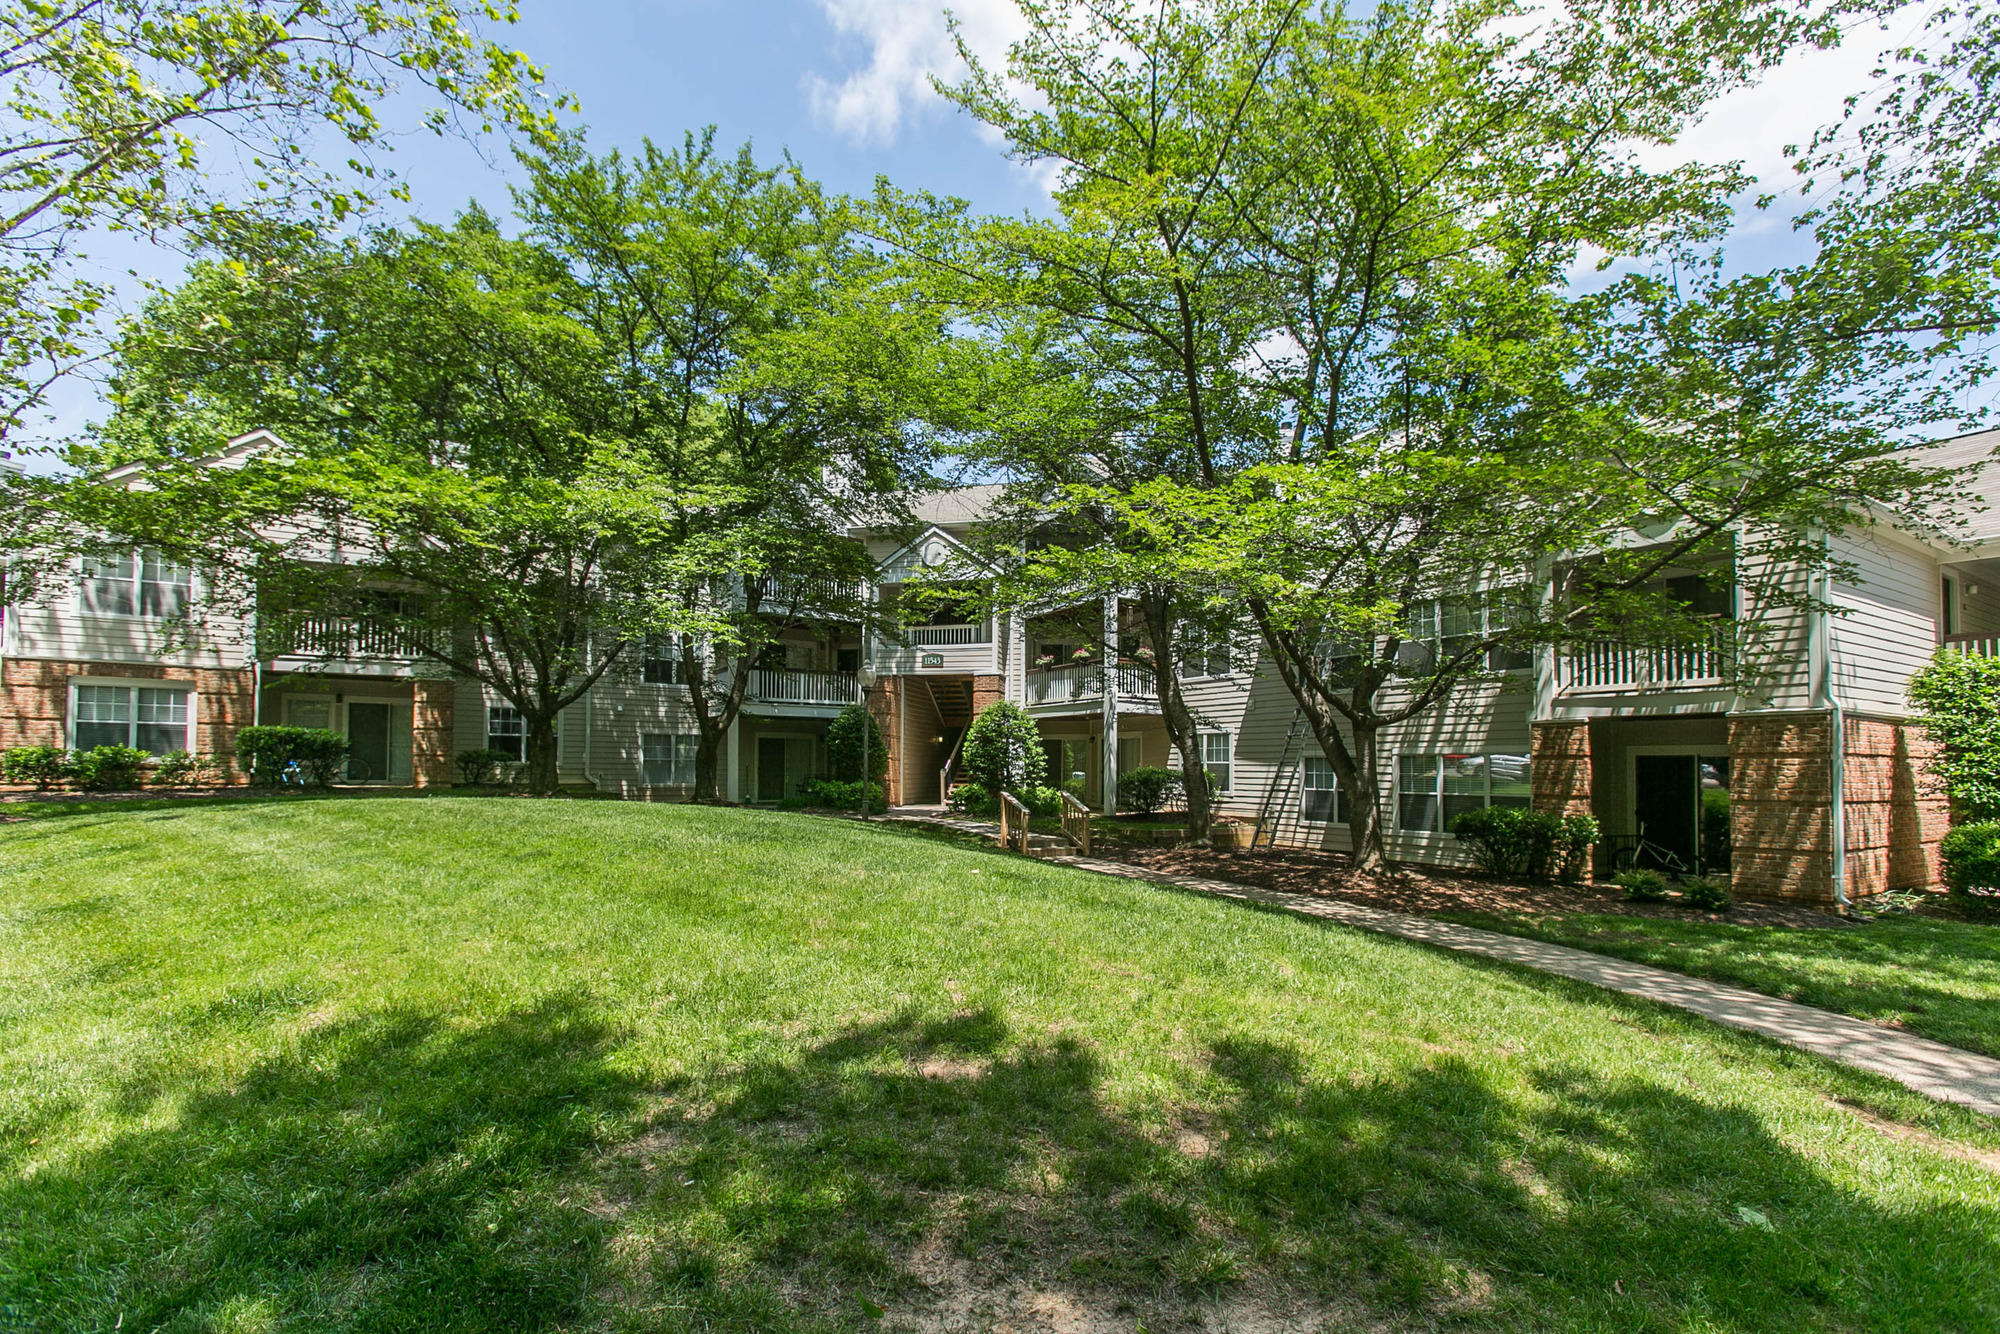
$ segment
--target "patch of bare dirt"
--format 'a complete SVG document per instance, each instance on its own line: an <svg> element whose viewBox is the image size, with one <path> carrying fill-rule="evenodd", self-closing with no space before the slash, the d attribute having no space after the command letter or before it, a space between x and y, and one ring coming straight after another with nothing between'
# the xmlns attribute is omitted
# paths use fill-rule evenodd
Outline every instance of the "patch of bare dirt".
<svg viewBox="0 0 2000 1334"><path fill-rule="evenodd" d="M1202 848L1110 844L1098 854L1161 873L1227 880L1281 892L1341 899L1402 912L1426 914L1470 913L1554 915L1599 914L1803 928L1842 928L1855 925L1847 919L1804 905L1738 903L1725 913L1698 913L1673 905L1629 902L1615 886L1599 884L1513 884L1436 870L1409 868L1375 872L1355 872L1343 854L1287 849L1251 853Z"/></svg>
<svg viewBox="0 0 2000 1334"><path fill-rule="evenodd" d="M1943 1156L1974 1165L2000 1176L2000 1150L1993 1150L1943 1138L1919 1127L1886 1119L1846 1099L1833 1098L1832 1102L1887 1138L1919 1146Z"/></svg>

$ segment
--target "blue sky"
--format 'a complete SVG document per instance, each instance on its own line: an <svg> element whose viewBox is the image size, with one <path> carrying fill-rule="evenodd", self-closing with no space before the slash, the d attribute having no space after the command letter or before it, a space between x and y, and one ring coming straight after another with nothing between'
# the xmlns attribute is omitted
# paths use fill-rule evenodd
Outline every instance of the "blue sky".
<svg viewBox="0 0 2000 1334"><path fill-rule="evenodd" d="M984 211L1016 212L1045 206L1047 197L1034 172L1010 162L992 138L928 91L927 75L956 68L937 0L519 0L523 21L499 34L546 67L552 83L577 94L593 149L636 145L642 137L675 142L684 131L713 123L724 146L751 140L764 161L788 149L806 170L836 190L865 192L879 173L903 185L963 196ZM1783 178L1783 147L1839 113L1841 97L1863 86L1885 37L1864 31L1842 50L1797 58L1760 87L1727 99L1676 149L1647 155L1655 163L1677 156L1743 160L1771 181ZM443 220L473 198L504 214L514 165L504 141L438 139L420 131L403 135L385 160L412 188L412 205L385 211ZM1012 0L951 0L971 44L986 58L998 60L1019 24ZM1796 248L1782 217L1747 216L1735 248L1742 262L1761 265L1781 259ZM181 268L180 257L127 242L98 246L97 257L109 276L131 266L147 277L170 280ZM99 413L95 388L77 381L58 393L47 435L61 437Z"/></svg>

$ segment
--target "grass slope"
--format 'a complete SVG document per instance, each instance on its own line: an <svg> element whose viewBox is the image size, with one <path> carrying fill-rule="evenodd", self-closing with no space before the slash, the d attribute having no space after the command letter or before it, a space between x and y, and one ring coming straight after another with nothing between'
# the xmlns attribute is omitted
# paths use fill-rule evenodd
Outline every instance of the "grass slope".
<svg viewBox="0 0 2000 1334"><path fill-rule="evenodd" d="M1803 928L1596 914L1571 915L1451 913L1452 920L1666 967L1899 1027L1965 1048L2000 1057L2000 922L1886 914L1857 927Z"/></svg>
<svg viewBox="0 0 2000 1334"><path fill-rule="evenodd" d="M839 822L759 812L602 803L433 799L301 801L88 809L0 828L0 1328L48 1330L817 1330L883 1328L1268 1328L1975 1329L2000 1309L2000 1132L1977 1117L1650 1007L1299 919Z"/></svg>

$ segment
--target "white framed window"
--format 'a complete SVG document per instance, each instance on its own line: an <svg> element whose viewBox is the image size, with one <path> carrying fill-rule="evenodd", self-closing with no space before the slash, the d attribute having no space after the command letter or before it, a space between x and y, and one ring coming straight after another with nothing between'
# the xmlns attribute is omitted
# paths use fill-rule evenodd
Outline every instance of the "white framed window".
<svg viewBox="0 0 2000 1334"><path fill-rule="evenodd" d="M1303 766L1303 787L1300 817L1308 823L1350 824L1347 794L1339 788L1332 765L1322 756L1306 756Z"/></svg>
<svg viewBox="0 0 2000 1334"><path fill-rule="evenodd" d="M1409 605L1405 615L1404 642L1398 650L1398 663L1419 672L1433 672L1439 663L1455 657L1479 640L1532 619L1532 610L1525 587L1509 586L1478 593L1420 600ZM1521 646L1497 646L1485 650L1483 667L1491 671L1525 670L1533 665L1532 652Z"/></svg>
<svg viewBox="0 0 2000 1334"><path fill-rule="evenodd" d="M132 554L83 558L79 591L79 610L92 614L164 619L184 614L190 599L191 575L189 568L166 559L150 548Z"/></svg>
<svg viewBox="0 0 2000 1334"><path fill-rule="evenodd" d="M1188 625L1183 627L1182 675L1195 679L1226 676L1233 671L1229 634L1226 629Z"/></svg>
<svg viewBox="0 0 2000 1334"><path fill-rule="evenodd" d="M1962 592L1959 580L1950 574L1942 577L1941 600L1942 623L1941 634L1952 635L1962 633Z"/></svg>
<svg viewBox="0 0 2000 1334"><path fill-rule="evenodd" d="M525 759L525 722L519 711L510 706L495 704L488 707L487 748L504 753L512 760L518 762Z"/></svg>
<svg viewBox="0 0 2000 1334"><path fill-rule="evenodd" d="M644 683L664 685L684 684L682 655L684 638L679 633L648 638L644 643L642 654L642 679Z"/></svg>
<svg viewBox="0 0 2000 1334"><path fill-rule="evenodd" d="M1232 790L1233 738L1228 732L1210 732L1201 734L1200 739L1203 766L1209 777L1212 793L1227 793Z"/></svg>
<svg viewBox="0 0 2000 1334"><path fill-rule="evenodd" d="M1490 806L1528 807L1531 803L1530 758L1527 754L1406 754L1399 757L1398 827L1407 830L1448 833L1457 816L1469 810Z"/></svg>
<svg viewBox="0 0 2000 1334"><path fill-rule="evenodd" d="M73 686L70 747L81 751L107 745L130 746L157 756L193 748L190 743L192 714L191 692L185 688L79 683Z"/></svg>
<svg viewBox="0 0 2000 1334"><path fill-rule="evenodd" d="M692 786L695 781L696 754L699 742L698 735L685 733L653 734L641 735L642 759L642 780L646 786Z"/></svg>

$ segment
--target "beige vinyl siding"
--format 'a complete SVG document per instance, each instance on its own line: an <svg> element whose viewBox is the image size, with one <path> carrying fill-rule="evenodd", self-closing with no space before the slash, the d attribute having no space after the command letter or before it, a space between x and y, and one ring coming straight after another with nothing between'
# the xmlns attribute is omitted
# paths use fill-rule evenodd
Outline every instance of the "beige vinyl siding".
<svg viewBox="0 0 2000 1334"><path fill-rule="evenodd" d="M82 610L76 578L55 581L37 600L8 608L0 650L8 657L65 661L153 663L194 668L241 668L250 664L248 618L215 610L203 604L204 585L197 571L191 584L190 624L179 628L176 642L170 642L168 625L161 620L139 616L103 615Z"/></svg>
<svg viewBox="0 0 2000 1334"><path fill-rule="evenodd" d="M1770 601L1761 606L1748 588L1739 585L1738 633L1743 681L1739 709L1746 712L1803 710L1814 705L1810 655L1810 614L1803 609ZM1778 573L1771 581L1789 594L1808 593L1811 577L1802 568ZM1745 578L1761 578L1762 557L1744 555Z"/></svg>
<svg viewBox="0 0 2000 1334"><path fill-rule="evenodd" d="M1842 705L1869 712L1898 715L1908 711L1907 691L1909 680L1935 653L1940 597L1940 573L1933 557L1876 534L1863 532L1835 539L1834 556L1856 566L1857 582L1834 584L1830 599L1842 612L1828 618L1834 687Z"/></svg>

